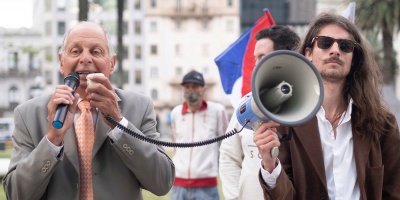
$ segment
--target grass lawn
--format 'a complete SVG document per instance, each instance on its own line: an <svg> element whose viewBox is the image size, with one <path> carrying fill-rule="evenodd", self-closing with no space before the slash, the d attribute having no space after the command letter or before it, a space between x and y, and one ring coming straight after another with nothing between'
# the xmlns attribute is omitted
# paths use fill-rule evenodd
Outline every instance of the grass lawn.
<svg viewBox="0 0 400 200"><path fill-rule="evenodd" d="M7 142L6 145L6 150L0 150L0 158L10 158L12 149L12 144L11 142ZM0 181L0 200L6 200L5 194L4 192L2 183ZM2 178L4 177L0 176L0 180L2 180Z"/></svg>
<svg viewBox="0 0 400 200"><path fill-rule="evenodd" d="M6 200L6 199L2 185L1 183L0 194L0 200ZM2 178L2 177L1 176L1 178Z"/></svg>
<svg viewBox="0 0 400 200"><path fill-rule="evenodd" d="M170 194L168 193L167 195L163 196L157 196L145 190L143 190L143 196L144 200L169 200L170 198ZM10 143L9 142L6 146L6 150L0 150L0 158L8 158L11 156L12 144ZM5 194L4 193L3 186L4 185L0 184L0 200L6 200ZM223 200L224 200L224 197L222 196L221 183L220 185L221 181L219 180L218 179L219 187L218 185L219 189L220 199ZM173 151L171 150L167 153L171 156L173 156ZM1 180L4 177L0 177Z"/></svg>

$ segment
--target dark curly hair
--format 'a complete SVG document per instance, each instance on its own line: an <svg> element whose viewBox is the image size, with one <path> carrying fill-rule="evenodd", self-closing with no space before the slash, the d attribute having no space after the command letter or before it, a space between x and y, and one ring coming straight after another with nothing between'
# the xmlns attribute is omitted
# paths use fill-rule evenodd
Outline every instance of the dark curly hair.
<svg viewBox="0 0 400 200"><path fill-rule="evenodd" d="M259 40L264 38L268 38L272 40L274 44L273 50L296 50L300 42L300 39L297 33L295 33L292 29L287 26L283 25L273 25L271 26L263 29L258 32L255 36L255 40Z"/></svg>

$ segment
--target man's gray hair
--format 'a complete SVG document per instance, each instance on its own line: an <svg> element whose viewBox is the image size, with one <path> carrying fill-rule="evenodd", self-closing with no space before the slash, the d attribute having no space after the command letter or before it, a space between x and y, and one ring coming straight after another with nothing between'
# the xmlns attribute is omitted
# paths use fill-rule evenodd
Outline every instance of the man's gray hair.
<svg viewBox="0 0 400 200"><path fill-rule="evenodd" d="M66 41L67 43L67 39L71 31L77 26L84 24L92 24L100 27L103 31L106 37L108 49L109 51L109 57L112 57L115 53L113 47L111 43L111 38L109 33L106 29L105 27L100 24L94 22L86 21L82 21L78 23L78 24L71 28L64 34L63 39L62 45L59 50L59 55L60 53L63 57L64 56Z"/></svg>

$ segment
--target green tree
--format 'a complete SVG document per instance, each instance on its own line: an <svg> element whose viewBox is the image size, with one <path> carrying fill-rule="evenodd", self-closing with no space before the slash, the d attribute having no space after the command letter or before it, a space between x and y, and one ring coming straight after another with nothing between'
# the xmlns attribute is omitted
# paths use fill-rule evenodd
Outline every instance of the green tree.
<svg viewBox="0 0 400 200"><path fill-rule="evenodd" d="M381 35L382 39L383 49L382 48L383 55L383 59L381 67L382 71L383 69L384 80L387 85L393 83L395 71L396 71L396 55L395 51L393 47L393 37L399 32L400 22L400 0L354 0L356 3L356 23L361 29L365 31L370 32L376 35Z"/></svg>
<svg viewBox="0 0 400 200"><path fill-rule="evenodd" d="M122 67L123 55L127 52L124 52L123 45L123 18L124 4L124 0L118 0L117 3L117 53L118 51L117 58L117 66L116 77L114 77L115 83L116 83L118 88L122 88L123 82L123 65Z"/></svg>
<svg viewBox="0 0 400 200"><path fill-rule="evenodd" d="M79 0L79 6L78 21L83 21L88 20L88 8L89 10L88 4L88 0Z"/></svg>

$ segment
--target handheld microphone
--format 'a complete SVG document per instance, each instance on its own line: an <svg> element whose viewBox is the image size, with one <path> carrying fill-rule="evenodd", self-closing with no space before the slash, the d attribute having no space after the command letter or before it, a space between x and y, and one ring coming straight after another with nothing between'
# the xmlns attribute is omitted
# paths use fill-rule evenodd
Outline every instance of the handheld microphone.
<svg viewBox="0 0 400 200"><path fill-rule="evenodd" d="M59 104L56 110L56 113L54 119L52 123L53 127L57 129L61 129L63 126L64 121L68 111L69 105L70 104ZM74 90L73 94L78 86L79 86L80 82L79 76L78 73L74 72L72 72L67 75L64 80L64 84L68 86Z"/></svg>

